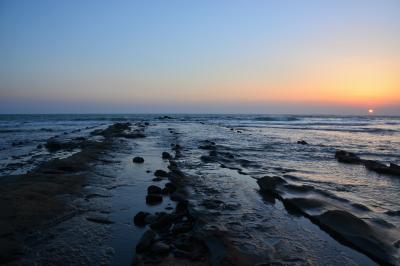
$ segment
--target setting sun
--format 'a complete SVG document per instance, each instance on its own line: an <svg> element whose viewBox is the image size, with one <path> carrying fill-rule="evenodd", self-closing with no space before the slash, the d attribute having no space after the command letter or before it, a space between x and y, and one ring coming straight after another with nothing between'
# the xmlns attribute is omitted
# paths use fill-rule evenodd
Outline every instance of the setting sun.
<svg viewBox="0 0 400 266"><path fill-rule="evenodd" d="M368 112L369 114L373 114L374 112L374 110L373 109L369 109Z"/></svg>

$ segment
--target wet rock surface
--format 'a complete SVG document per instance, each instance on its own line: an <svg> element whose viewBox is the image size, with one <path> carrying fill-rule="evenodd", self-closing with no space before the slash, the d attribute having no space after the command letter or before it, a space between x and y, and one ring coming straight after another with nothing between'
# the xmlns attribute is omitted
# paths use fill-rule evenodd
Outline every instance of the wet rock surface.
<svg viewBox="0 0 400 266"><path fill-rule="evenodd" d="M339 151L336 151L335 156L339 162L353 164L362 164L364 165L366 169L376 172L380 174L385 174L389 175L400 176L400 166L397 165L393 163L389 163L389 167L387 164L377 161L373 160L364 160L357 156L356 154L349 152L341 150L337 150Z"/></svg>
<svg viewBox="0 0 400 266"><path fill-rule="evenodd" d="M161 126L147 129L150 123L122 123L102 132L98 130L92 135L101 137L95 140L88 138L76 140L84 143L78 148L84 151L75 158L63 160L43 167L48 179L26 195L33 204L26 206L26 213L39 202L45 202L41 209L32 211L33 216L41 214L37 221L49 220L41 215L57 216L57 221L45 226L40 236L31 237L29 243L15 239L15 227L1 226L0 240L10 241L10 249L0 255L7 254L8 260L13 261L23 258L26 266L33 260L39 265L102 265L127 265L131 263L129 256L135 256L134 264L143 265L323 265L374 265L371 260L347 247L360 251L382 264L396 264L399 242L396 225L373 216L374 208L357 203L322 188L319 183L298 184L304 180L304 174L297 170L267 163L263 164L255 158L274 149L280 150L274 146L246 147L246 137L251 133L240 127L234 130L219 128L224 134L210 140L204 140L204 133L199 138L194 131L188 134L184 126L177 129L174 124L166 126L159 122ZM293 145L299 137L289 140L288 147L296 152L310 152L317 144L307 146ZM242 135L236 143L228 145L223 137L228 134ZM140 154L147 161L142 165L132 164L132 154ZM85 182L86 171L94 172L92 164L98 165L94 179ZM155 204L146 205L147 196L157 197ZM397 211L385 211L387 217L398 217ZM359 165L343 165L348 168L367 166L365 160ZM72 184L67 196L63 196L66 184ZM1 207L6 218L7 214L7 201ZM120 212L126 213L128 219L120 220ZM131 137L135 134L144 134L146 128L146 137ZM82 160L83 164L74 165L75 159ZM356 188L343 186L342 192ZM291 161L290 153L281 155ZM46 195L50 189L56 189L54 194ZM169 157L163 155L170 148ZM320 228L330 235L322 235ZM331 161L333 150L329 148ZM382 166L371 164L375 169ZM307 165L309 171L313 170L311 165ZM139 209L131 210L133 204ZM159 168L158 177L153 177ZM103 189L96 188L92 185L96 184ZM263 153L254 154L257 149ZM386 167L397 168L395 164ZM67 207L63 204L72 201Z"/></svg>

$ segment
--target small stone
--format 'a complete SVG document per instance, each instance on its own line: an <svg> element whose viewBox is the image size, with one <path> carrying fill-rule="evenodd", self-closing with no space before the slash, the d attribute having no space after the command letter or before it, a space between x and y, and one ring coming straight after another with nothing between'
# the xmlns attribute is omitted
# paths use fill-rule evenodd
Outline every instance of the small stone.
<svg viewBox="0 0 400 266"><path fill-rule="evenodd" d="M164 180L160 177L155 177L157 178L153 178L152 181L157 182Z"/></svg>
<svg viewBox="0 0 400 266"><path fill-rule="evenodd" d="M144 161L145 160L141 157L134 157L133 160L134 163L143 163Z"/></svg>

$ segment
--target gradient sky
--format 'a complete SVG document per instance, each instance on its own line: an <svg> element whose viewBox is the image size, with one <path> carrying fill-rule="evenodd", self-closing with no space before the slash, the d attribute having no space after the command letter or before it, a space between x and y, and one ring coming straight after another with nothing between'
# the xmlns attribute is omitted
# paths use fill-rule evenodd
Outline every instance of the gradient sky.
<svg viewBox="0 0 400 266"><path fill-rule="evenodd" d="M0 113L142 113L146 112L227 113L365 114L369 108L374 108L377 114L400 115L400 0L345 0L327 1L313 0L217 1L175 1L171 0L105 1L0 0Z"/></svg>

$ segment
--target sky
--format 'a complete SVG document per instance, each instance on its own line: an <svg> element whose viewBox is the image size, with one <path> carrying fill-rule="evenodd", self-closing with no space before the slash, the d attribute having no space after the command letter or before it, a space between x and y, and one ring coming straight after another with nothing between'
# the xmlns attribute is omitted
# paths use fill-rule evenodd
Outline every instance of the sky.
<svg viewBox="0 0 400 266"><path fill-rule="evenodd" d="M0 113L247 113L322 114L367 114L368 109L374 109L377 115L400 115L400 0L339 0L333 1L305 0L246 0L238 1L206 0L200 1L154 0L132 1L70 0L66 1L38 0L0 0Z"/></svg>

